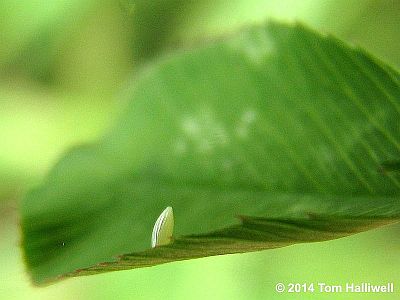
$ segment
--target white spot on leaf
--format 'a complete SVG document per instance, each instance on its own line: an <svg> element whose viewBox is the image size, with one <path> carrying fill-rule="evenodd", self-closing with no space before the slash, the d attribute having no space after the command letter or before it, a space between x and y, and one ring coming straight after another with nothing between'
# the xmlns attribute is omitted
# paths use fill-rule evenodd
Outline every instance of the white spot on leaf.
<svg viewBox="0 0 400 300"><path fill-rule="evenodd" d="M187 152L188 145L187 144L184 140L180 139L176 141L174 145L174 152L177 154L181 155Z"/></svg>
<svg viewBox="0 0 400 300"><path fill-rule="evenodd" d="M251 109L247 109L249 110L244 111L242 115L241 116L236 128L236 133L239 138L244 139L248 137L251 125L255 122L257 118L257 114L255 110Z"/></svg>
<svg viewBox="0 0 400 300"><path fill-rule="evenodd" d="M195 136L199 134L200 130L200 125L197 120L192 117L188 117L190 118L185 118L182 123L182 127L184 132L188 135L191 136Z"/></svg>
<svg viewBox="0 0 400 300"><path fill-rule="evenodd" d="M239 35L234 39L230 42L230 46L234 49L239 51L246 55L250 60L256 64L261 64L270 56L276 51L274 41L265 31L259 30L249 33L250 32L243 33Z"/></svg>
<svg viewBox="0 0 400 300"><path fill-rule="evenodd" d="M200 111L196 114L184 117L181 124L181 127L188 144L199 153L210 154L218 148L227 145L229 142L229 137L222 123L218 121L214 114L209 110L205 109Z"/></svg>
<svg viewBox="0 0 400 300"><path fill-rule="evenodd" d="M228 171L232 170L233 164L234 163L230 160L224 160L222 164L222 168L226 171Z"/></svg>

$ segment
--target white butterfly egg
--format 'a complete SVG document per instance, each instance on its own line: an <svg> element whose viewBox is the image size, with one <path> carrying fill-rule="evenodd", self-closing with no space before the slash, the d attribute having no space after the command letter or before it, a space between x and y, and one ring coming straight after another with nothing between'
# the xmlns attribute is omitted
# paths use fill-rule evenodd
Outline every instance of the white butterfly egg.
<svg viewBox="0 0 400 300"><path fill-rule="evenodd" d="M172 207L167 207L160 215L156 221L153 229L151 243L152 248L159 246L166 245L171 243L173 234L174 224L174 220L173 211Z"/></svg>

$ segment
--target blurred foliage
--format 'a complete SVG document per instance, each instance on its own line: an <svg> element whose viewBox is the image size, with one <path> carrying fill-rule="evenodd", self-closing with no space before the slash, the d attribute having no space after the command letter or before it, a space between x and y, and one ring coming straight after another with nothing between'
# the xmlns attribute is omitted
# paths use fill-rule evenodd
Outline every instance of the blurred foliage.
<svg viewBox="0 0 400 300"><path fill-rule="evenodd" d="M54 162L72 145L94 141L108 128L124 105L113 96L124 88L124 83L135 68L135 57L149 59L165 47L171 49L183 42L198 42L205 36L216 36L226 31L230 32L249 23L260 22L269 17L280 20L299 20L323 32L333 33L347 41L361 46L395 67L400 68L399 33L398 35L400 2L389 0L331 0L327 1L311 0L298 1L292 0L235 0L197 1L194 6L186 5L184 11L176 7L174 21L164 23L164 38L154 28L160 28L160 18L148 13L149 17L136 22L132 2L102 1L86 1L2 0L0 4L0 245L1 272L0 277L0 298L9 299L55 299L109 299L118 292L123 299L175 298L220 298L242 299L246 296L263 299L269 296L285 299L287 295L278 295L272 291L274 281L311 279L344 281L349 279L398 281L399 253L398 226L357 236L353 238L321 244L298 246L271 252L202 260L132 272L123 272L91 278L72 280L61 285L42 290L31 289L23 272L20 256L16 250L18 243L16 227L18 221L8 217L16 207L15 201L29 187L38 183ZM145 56L148 46L139 44L138 39L147 35L163 42L148 41L156 47ZM377 295L375 299L397 299L398 295ZM171 10L165 1L158 11ZM303 299L322 299L320 295L303 297ZM351 299L364 299L364 295L353 295ZM334 299L346 299L345 295L335 295ZM170 273L177 274L175 279L171 279ZM313 256L313 262L303 262ZM142 11L147 8L142 4Z"/></svg>

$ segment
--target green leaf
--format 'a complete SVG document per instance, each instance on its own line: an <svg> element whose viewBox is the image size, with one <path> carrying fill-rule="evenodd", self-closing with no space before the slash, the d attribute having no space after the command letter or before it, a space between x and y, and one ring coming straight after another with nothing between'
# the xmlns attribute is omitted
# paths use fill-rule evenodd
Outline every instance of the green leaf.
<svg viewBox="0 0 400 300"><path fill-rule="evenodd" d="M322 241L342 237L400 220L399 172L382 172L382 162L399 160L400 151L400 89L398 73L359 50L350 48L332 37L323 37L300 25L270 24L266 26L253 27L198 49L184 50L147 65L136 77L128 94L130 101L123 116L113 129L97 144L78 148L68 153L54 168L43 185L26 196L21 205L23 244L27 265L35 283L40 284L60 278L148 266L178 260L230 253L246 252L281 247L298 243ZM175 219L174 240L170 245L150 249L153 225L162 211L169 206L173 207Z"/></svg>

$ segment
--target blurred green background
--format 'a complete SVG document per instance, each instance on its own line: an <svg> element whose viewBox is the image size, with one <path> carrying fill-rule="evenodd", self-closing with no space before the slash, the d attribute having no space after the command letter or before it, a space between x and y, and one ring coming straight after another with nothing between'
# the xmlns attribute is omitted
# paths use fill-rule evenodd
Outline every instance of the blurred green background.
<svg viewBox="0 0 400 300"><path fill-rule="evenodd" d="M229 33L249 24L263 22L267 19L302 22L322 32L332 33L350 43L361 46L398 70L400 66L400 1L338 0L269 1L265 0L200 0L196 1L168 0L145 1L141 0L103 1L53 0L1 0L0 5L0 299L142 299L399 299L400 291L390 294L277 294L273 288L277 282L344 284L348 282L395 283L395 289L400 290L400 226L391 226L339 240L254 253L207 258L175 263L148 268L70 279L46 288L32 288L23 265L23 259L19 248L18 201L27 189L40 183L49 169L70 147L95 140L104 133L125 106L123 93L136 68L164 52L169 52L183 44L195 44L202 40Z"/></svg>

